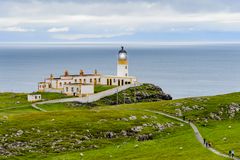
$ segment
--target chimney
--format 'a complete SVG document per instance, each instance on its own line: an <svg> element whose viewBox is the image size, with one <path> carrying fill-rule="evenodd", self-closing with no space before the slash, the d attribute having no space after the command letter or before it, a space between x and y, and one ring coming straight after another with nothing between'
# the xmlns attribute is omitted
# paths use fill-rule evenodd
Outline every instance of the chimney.
<svg viewBox="0 0 240 160"><path fill-rule="evenodd" d="M82 70L80 70L80 76L83 76L84 75L84 71Z"/></svg>
<svg viewBox="0 0 240 160"><path fill-rule="evenodd" d="M69 73L66 69L64 72L64 76L69 76Z"/></svg>
<svg viewBox="0 0 240 160"><path fill-rule="evenodd" d="M51 75L50 73L50 79L52 80L54 78L52 73Z"/></svg>

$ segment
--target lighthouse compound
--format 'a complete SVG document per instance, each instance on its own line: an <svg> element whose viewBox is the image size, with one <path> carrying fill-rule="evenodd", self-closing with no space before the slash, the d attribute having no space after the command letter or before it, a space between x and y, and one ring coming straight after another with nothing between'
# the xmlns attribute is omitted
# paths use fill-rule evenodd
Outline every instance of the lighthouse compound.
<svg viewBox="0 0 240 160"><path fill-rule="evenodd" d="M127 51L126 51L123 46L119 52L118 51L117 70L117 75L105 75L98 73L96 69L93 74L87 74L82 70L80 70L79 74L75 74L73 75L68 73L70 72L66 71L65 70L64 74L58 77L54 77L52 74L42 82L38 82L38 91L43 92L56 92L74 96L84 96L95 93L94 92L94 85L99 85L118 86L122 86L130 84L134 84L137 83L137 79L133 76L129 76L128 69L128 58Z"/></svg>

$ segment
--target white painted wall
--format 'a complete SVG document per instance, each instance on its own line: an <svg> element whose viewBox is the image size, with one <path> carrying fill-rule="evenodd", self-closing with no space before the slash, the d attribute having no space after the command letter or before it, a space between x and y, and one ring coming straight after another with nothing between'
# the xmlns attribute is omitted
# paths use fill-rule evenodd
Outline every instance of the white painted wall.
<svg viewBox="0 0 240 160"><path fill-rule="evenodd" d="M29 102L40 101L41 99L41 95L37 94L39 95L29 95L28 94L27 99Z"/></svg>
<svg viewBox="0 0 240 160"><path fill-rule="evenodd" d="M128 75L128 65L126 64L118 64L117 67L117 76L122 77L127 77Z"/></svg>
<svg viewBox="0 0 240 160"><path fill-rule="evenodd" d="M132 87L138 86L142 84L131 84L129 85L128 85L116 87L112 89L101 92L91 95L90 95L86 97L82 97L68 98L53 100L42 102L37 103L37 104L54 103L72 102L74 102L87 103L96 101L104 97L109 96L126 89Z"/></svg>
<svg viewBox="0 0 240 160"><path fill-rule="evenodd" d="M81 85L81 94L94 94L94 85Z"/></svg>

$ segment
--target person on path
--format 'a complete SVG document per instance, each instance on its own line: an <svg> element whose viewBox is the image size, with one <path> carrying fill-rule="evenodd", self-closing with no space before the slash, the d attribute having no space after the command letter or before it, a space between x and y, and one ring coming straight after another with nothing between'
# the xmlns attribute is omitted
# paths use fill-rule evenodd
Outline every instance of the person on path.
<svg viewBox="0 0 240 160"><path fill-rule="evenodd" d="M203 141L205 145L206 142L206 139L204 137Z"/></svg>
<svg viewBox="0 0 240 160"><path fill-rule="evenodd" d="M232 151L230 149L229 151L229 157L233 156L232 155Z"/></svg>
<svg viewBox="0 0 240 160"><path fill-rule="evenodd" d="M209 147L212 147L212 143L210 141L208 144Z"/></svg>
<svg viewBox="0 0 240 160"><path fill-rule="evenodd" d="M185 121L185 116L183 116L183 121Z"/></svg>
<svg viewBox="0 0 240 160"><path fill-rule="evenodd" d="M232 150L231 153L232 159L234 156L234 150Z"/></svg>
<svg viewBox="0 0 240 160"><path fill-rule="evenodd" d="M208 149L208 142L205 143L205 144Z"/></svg>

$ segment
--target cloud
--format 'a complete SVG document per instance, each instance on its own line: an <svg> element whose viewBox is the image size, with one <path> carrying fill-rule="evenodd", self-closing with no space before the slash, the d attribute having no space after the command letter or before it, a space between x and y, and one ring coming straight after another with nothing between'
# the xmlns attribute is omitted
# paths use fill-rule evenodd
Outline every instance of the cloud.
<svg viewBox="0 0 240 160"><path fill-rule="evenodd" d="M67 27L58 28L52 27L54 28L50 28L46 31L51 33L62 32L68 32L69 30L69 28Z"/></svg>
<svg viewBox="0 0 240 160"><path fill-rule="evenodd" d="M6 1L0 1L0 28L11 31L15 30L21 32L27 32L28 29L17 27L12 29L12 26L23 26L27 28L36 28L38 32L45 31L46 36L56 39L74 40L85 39L94 39L109 38L131 35L129 34L121 34L131 32L135 35L143 33L160 33L169 32L173 33L186 32L240 32L240 1L234 0L170 0L121 0L105 0L101 1L95 0L72 0L68 1L62 0L27 0L23 1L11 0ZM66 32L69 34L60 34L60 32Z"/></svg>
<svg viewBox="0 0 240 160"><path fill-rule="evenodd" d="M6 28L0 28L0 31L11 32L33 32L36 30L34 29L29 29L18 27L8 27Z"/></svg>
<svg viewBox="0 0 240 160"><path fill-rule="evenodd" d="M103 39L117 37L129 35L131 35L134 33L117 33L115 34L62 34L54 35L53 38L63 40L67 40L71 41L85 39Z"/></svg>
<svg viewBox="0 0 240 160"><path fill-rule="evenodd" d="M0 2L0 27L19 26L19 25L30 26L35 26L41 28L50 28L47 32L65 32L69 31L68 27L59 28L55 27L50 29L51 26L68 26L80 33L89 31L94 33L105 29L114 32L126 32L130 27L136 31L165 31L171 28L176 28L176 30L187 28L198 28L195 30L217 30L240 31L240 2L229 3L229 0L203 0L199 1L185 0L174 0L170 1L166 0L140 0L136 2L132 0L124 1L108 0L110 1L100 1L73 0L69 1L57 0L44 1L36 0L33 1L29 0L21 3L15 0L10 0L6 2ZM29 8L27 10L22 8Z"/></svg>

